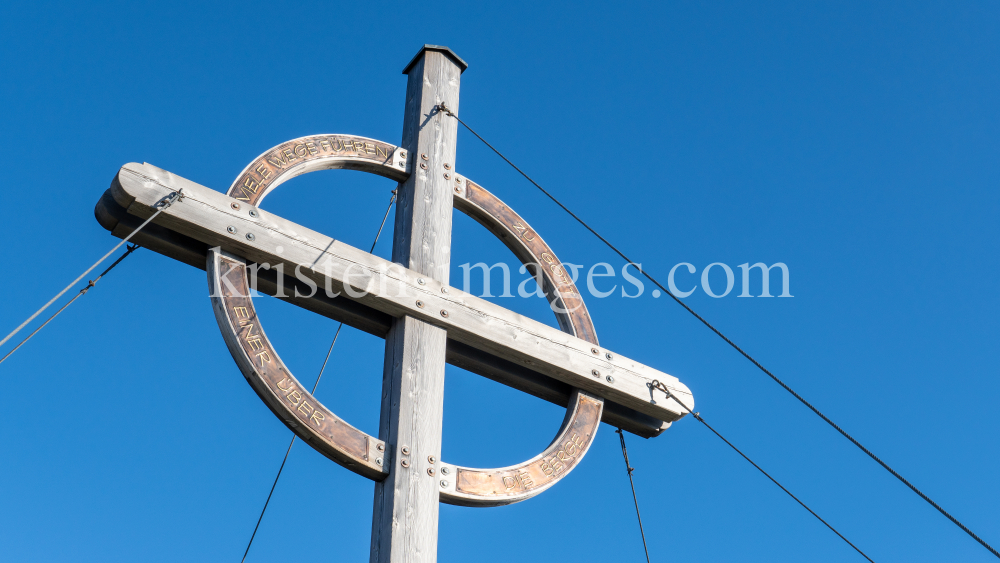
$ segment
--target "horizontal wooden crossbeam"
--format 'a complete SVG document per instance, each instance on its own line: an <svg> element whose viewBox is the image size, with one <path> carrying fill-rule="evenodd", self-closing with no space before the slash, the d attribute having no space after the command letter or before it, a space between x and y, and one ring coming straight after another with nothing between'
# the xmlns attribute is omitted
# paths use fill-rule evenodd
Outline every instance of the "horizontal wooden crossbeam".
<svg viewBox="0 0 1000 563"><path fill-rule="evenodd" d="M408 315L447 329L449 340L449 362L565 406L570 387L577 387L607 399L604 420L642 436L654 436L688 412L650 387L652 379L665 383L690 409L694 407L690 391L676 378L457 289L443 285L400 266L269 213L245 204L234 210L235 199L148 164L130 164L123 167L97 210L98 217L107 228L115 229L124 218L119 209L141 219L150 216L156 203L173 192L181 191L184 197L158 216L154 245L140 239L140 244L204 269L204 251L215 246L259 264L283 265L286 294L293 295L295 283L308 294L311 290L294 278L296 270L320 288L312 298L290 301L383 337L391 318ZM275 270L259 269L258 289L276 291ZM324 295L325 288L342 296L331 299Z"/></svg>

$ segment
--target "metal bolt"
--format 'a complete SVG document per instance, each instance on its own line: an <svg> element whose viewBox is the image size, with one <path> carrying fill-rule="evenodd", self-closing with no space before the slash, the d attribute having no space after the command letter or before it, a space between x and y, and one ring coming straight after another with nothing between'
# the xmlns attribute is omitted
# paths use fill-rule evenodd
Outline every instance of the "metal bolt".
<svg viewBox="0 0 1000 563"><path fill-rule="evenodd" d="M607 354L605 355L607 360L612 360L613 358L613 354L609 353L605 353Z"/></svg>
<svg viewBox="0 0 1000 563"><path fill-rule="evenodd" d="M383 458L379 457L377 459L376 457L375 463L380 466L382 466L383 462Z"/></svg>
<svg viewBox="0 0 1000 563"><path fill-rule="evenodd" d="M455 186L454 191L457 193L461 193L462 190L461 189L459 186Z"/></svg>
<svg viewBox="0 0 1000 563"><path fill-rule="evenodd" d="M435 456L432 455L427 458L429 463L433 464L437 461L436 460Z"/></svg>
<svg viewBox="0 0 1000 563"><path fill-rule="evenodd" d="M406 158L406 151L400 151L400 157L405 158Z"/></svg>
<svg viewBox="0 0 1000 563"><path fill-rule="evenodd" d="M594 355L599 354L599 350L596 348L592 348L591 350Z"/></svg>
<svg viewBox="0 0 1000 563"><path fill-rule="evenodd" d="M404 162L400 162L399 161L398 166L403 167L405 167L405 163Z"/></svg>
<svg viewBox="0 0 1000 563"><path fill-rule="evenodd" d="M250 210L249 215L253 218L257 218L259 214L258 213L256 210Z"/></svg>
<svg viewBox="0 0 1000 563"><path fill-rule="evenodd" d="M240 208L240 204L236 202L232 202L234 203L231 203L231 208L234 210L239 210Z"/></svg>
<svg viewBox="0 0 1000 563"><path fill-rule="evenodd" d="M443 166L446 170L450 170L451 169L451 165L449 163L445 163Z"/></svg>
<svg viewBox="0 0 1000 563"><path fill-rule="evenodd" d="M421 285L424 285L426 282L427 281L423 278L418 278L417 283Z"/></svg>
<svg viewBox="0 0 1000 563"><path fill-rule="evenodd" d="M421 168L427 171L428 167L426 163L420 163L420 168Z"/></svg>
<svg viewBox="0 0 1000 563"><path fill-rule="evenodd" d="M407 446L403 446L401 449L401 453L404 455L409 455L410 451L408 447Z"/></svg>
<svg viewBox="0 0 1000 563"><path fill-rule="evenodd" d="M255 235L252 233L248 233L246 236L246 238L250 241L254 241L255 239Z"/></svg>
<svg viewBox="0 0 1000 563"><path fill-rule="evenodd" d="M447 480L441 480L440 482L440 486L444 488L448 487L448 483L449 484Z"/></svg>
<svg viewBox="0 0 1000 563"><path fill-rule="evenodd" d="M377 444L376 447L377 450L381 452L382 451L384 451L384 445L382 444Z"/></svg>
<svg viewBox="0 0 1000 563"><path fill-rule="evenodd" d="M418 300L416 301L416 305L418 308L422 308L424 307L424 303L422 301Z"/></svg>
<svg viewBox="0 0 1000 563"><path fill-rule="evenodd" d="M421 159L426 160L424 161L429 160L428 156L425 154L421 154Z"/></svg>
<svg viewBox="0 0 1000 563"><path fill-rule="evenodd" d="M447 467L442 467L441 470L442 475L447 475L450 473L450 469Z"/></svg>
<svg viewBox="0 0 1000 563"><path fill-rule="evenodd" d="M441 316L446 318L450 315L449 314L446 310L441 310L440 315L441 313Z"/></svg>
<svg viewBox="0 0 1000 563"><path fill-rule="evenodd" d="M444 178L447 180L451 178L451 175L448 173L444 173Z"/></svg>
<svg viewBox="0 0 1000 563"><path fill-rule="evenodd" d="M455 182L460 184L462 181L462 179L461 178L456 176L455 180L457 181Z"/></svg>
<svg viewBox="0 0 1000 563"><path fill-rule="evenodd" d="M428 468L427 471L428 475L433 476L434 476L435 472L434 468Z"/></svg>
<svg viewBox="0 0 1000 563"><path fill-rule="evenodd" d="M614 383L614 377L610 375L608 375L607 377L606 375L606 380L610 383Z"/></svg>
<svg viewBox="0 0 1000 563"><path fill-rule="evenodd" d="M401 466L405 468L409 468L409 464L408 460L404 459L402 460L401 461Z"/></svg>
<svg viewBox="0 0 1000 563"><path fill-rule="evenodd" d="M593 376L598 377L600 376L600 371L596 369L593 369L591 373L592 373Z"/></svg>
<svg viewBox="0 0 1000 563"><path fill-rule="evenodd" d="M238 231L237 230L234 226L229 226L228 225L227 230L229 233L234 234Z"/></svg>
<svg viewBox="0 0 1000 563"><path fill-rule="evenodd" d="M446 285L445 287L442 287L441 290L444 293L449 293L449 289Z"/></svg>

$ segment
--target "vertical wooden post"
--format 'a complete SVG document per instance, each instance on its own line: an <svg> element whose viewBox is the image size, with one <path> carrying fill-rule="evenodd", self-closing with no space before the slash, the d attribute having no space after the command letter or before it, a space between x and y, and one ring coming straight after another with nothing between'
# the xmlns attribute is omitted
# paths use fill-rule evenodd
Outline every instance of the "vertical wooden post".
<svg viewBox="0 0 1000 563"><path fill-rule="evenodd" d="M436 562L439 503L439 467L442 431L446 330L406 316L394 320L386 341L379 437L387 443L383 462L388 464L389 476L375 487L370 563L432 563ZM460 76L468 65L446 47L425 45L403 72L408 75L402 144L413 167L410 177L398 187L392 260L447 285L449 278L452 205L451 181L443 176L455 172L457 122L434 108L441 103L457 113Z"/></svg>

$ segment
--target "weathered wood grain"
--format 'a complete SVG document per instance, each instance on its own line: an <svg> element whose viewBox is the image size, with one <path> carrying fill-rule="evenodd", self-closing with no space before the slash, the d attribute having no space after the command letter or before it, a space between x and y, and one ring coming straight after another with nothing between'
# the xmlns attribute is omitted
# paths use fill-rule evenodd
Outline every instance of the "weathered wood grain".
<svg viewBox="0 0 1000 563"><path fill-rule="evenodd" d="M406 313L394 319L386 341L379 437L394 454L387 479L375 485L370 562L375 563L436 562L439 494L437 473L441 456L447 329ZM423 55L409 68L405 107L402 145L417 165L398 187L392 260L445 287L449 282L452 215L451 185L442 175L454 166L458 123L433 109L441 102L457 109L462 68L444 52L423 49Z"/></svg>
<svg viewBox="0 0 1000 563"><path fill-rule="evenodd" d="M328 297L322 290L313 294L308 286L294 277L284 277L285 291L278 294L277 273L274 269L260 269L253 289L382 338L389 332L392 316L358 302L342 297ZM446 359L448 363L561 406L570 407L572 388L564 383L539 374L525 366L502 359L449 338ZM151 224L132 238L136 244L203 270L206 266L207 244L159 225ZM602 415L603 422L645 438L659 436L669 424L614 402L606 402ZM97 203L94 214L102 226L120 238L130 234L143 220L129 213L113 199L110 188ZM480 212L476 219L506 242L511 235L503 236L505 229L490 213ZM479 211L476 206L460 205L466 201L460 196L454 198L456 208L468 214ZM522 261L538 261L537 257L523 256L516 246L511 248ZM559 325L564 327L563 318ZM277 187L275 182L269 188Z"/></svg>
<svg viewBox="0 0 1000 563"><path fill-rule="evenodd" d="M687 413L672 401L657 400L648 384L655 379L662 381L691 409L695 407L689 390L674 377L449 286L447 293L441 291L447 285L258 209L258 217L250 217L246 209L232 210L233 199L150 165L129 164L123 167L112 190L118 204L128 207L129 213L144 218L152 214L152 205L166 194L182 188L186 197L163 212L155 223L258 263L284 263L286 273L301 265L300 274L319 285L397 318L406 314L446 329L454 340L635 410L666 422L673 422ZM246 240L245 233L255 233L255 241ZM227 226L234 226L236 234L227 233ZM280 246L284 249L280 256L275 249Z"/></svg>

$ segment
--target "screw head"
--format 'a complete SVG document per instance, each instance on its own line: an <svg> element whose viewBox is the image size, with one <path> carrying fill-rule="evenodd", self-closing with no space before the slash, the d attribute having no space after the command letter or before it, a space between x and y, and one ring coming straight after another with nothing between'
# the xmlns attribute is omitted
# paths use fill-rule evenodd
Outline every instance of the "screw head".
<svg viewBox="0 0 1000 563"><path fill-rule="evenodd" d="M440 482L440 486L444 488L448 487L448 483L449 484L447 480L441 480Z"/></svg>
<svg viewBox="0 0 1000 563"><path fill-rule="evenodd" d="M231 208L234 210L238 210L240 209L240 205L238 202L235 202L231 203Z"/></svg>
<svg viewBox="0 0 1000 563"><path fill-rule="evenodd" d="M405 468L409 468L409 464L408 460L404 459L402 460L401 461L401 466Z"/></svg>
<svg viewBox="0 0 1000 563"><path fill-rule="evenodd" d="M234 226L229 226L228 225L227 230L229 233L234 234L238 231L237 230Z"/></svg>
<svg viewBox="0 0 1000 563"><path fill-rule="evenodd" d="M418 300L416 301L416 305L418 308L422 308L424 307L424 303L422 301Z"/></svg>
<svg viewBox="0 0 1000 563"><path fill-rule="evenodd" d="M250 209L249 214L252 218L257 218L259 214L258 213L256 210L251 210Z"/></svg>
<svg viewBox="0 0 1000 563"><path fill-rule="evenodd" d="M384 451L384 445L380 443L376 445L376 449L381 452L382 451Z"/></svg>
<svg viewBox="0 0 1000 563"><path fill-rule="evenodd" d="M598 377L600 376L600 371L596 369L593 369L591 373L592 373L593 376Z"/></svg>
<svg viewBox="0 0 1000 563"><path fill-rule="evenodd" d="M426 281L424 278L418 278L417 281L417 283L421 285L425 285Z"/></svg>
<svg viewBox="0 0 1000 563"><path fill-rule="evenodd" d="M432 455L427 458L429 463L433 464L437 461L436 460L435 456Z"/></svg>
<svg viewBox="0 0 1000 563"><path fill-rule="evenodd" d="M383 464L383 458L379 457L377 459L376 457L375 463L380 466L384 465Z"/></svg>
<svg viewBox="0 0 1000 563"><path fill-rule="evenodd" d="M404 455L409 455L410 451L408 447L407 446L403 446L401 449L401 453Z"/></svg>
<svg viewBox="0 0 1000 563"><path fill-rule="evenodd" d="M461 188L459 186L455 186L454 191L457 193L461 193Z"/></svg>
<svg viewBox="0 0 1000 563"><path fill-rule="evenodd" d="M436 473L435 472L434 468L428 468L427 471L428 475L432 476Z"/></svg>
<svg viewBox="0 0 1000 563"><path fill-rule="evenodd" d="M427 164L422 162L421 164L420 162L420 168L425 170L429 169L428 168Z"/></svg>
<svg viewBox="0 0 1000 563"><path fill-rule="evenodd" d="M610 375L608 375L607 377L606 375L606 379L609 383L613 383L614 381L614 377Z"/></svg>
<svg viewBox="0 0 1000 563"><path fill-rule="evenodd" d="M598 353L599 355L599 350L596 348L592 348L591 350L593 354L597 355Z"/></svg>
<svg viewBox="0 0 1000 563"><path fill-rule="evenodd" d="M447 180L451 178L451 175L448 173L444 173L444 178Z"/></svg>
<svg viewBox="0 0 1000 563"><path fill-rule="evenodd" d="M421 159L426 160L424 161L429 160L428 156L425 154L421 154Z"/></svg>
<svg viewBox="0 0 1000 563"><path fill-rule="evenodd" d="M441 288L442 293L449 293L449 288L446 286Z"/></svg>
<svg viewBox="0 0 1000 563"><path fill-rule="evenodd" d="M449 170L451 169L451 165L448 163L444 163L443 167L447 170Z"/></svg>
<svg viewBox="0 0 1000 563"><path fill-rule="evenodd" d="M400 157L405 158L406 158L406 151L401 150L399 153Z"/></svg>
<svg viewBox="0 0 1000 563"><path fill-rule="evenodd" d="M441 470L442 475L447 475L450 473L450 469L447 467L442 467Z"/></svg>
<svg viewBox="0 0 1000 563"><path fill-rule="evenodd" d="M606 353L605 357L606 357L607 360L612 360L614 356L610 353Z"/></svg>
<svg viewBox="0 0 1000 563"><path fill-rule="evenodd" d="M450 315L449 314L446 310L441 310L440 315L441 313L441 316L446 318Z"/></svg>
<svg viewBox="0 0 1000 563"><path fill-rule="evenodd" d="M247 233L246 238L250 241L254 241L255 239L255 235L252 233Z"/></svg>
<svg viewBox="0 0 1000 563"><path fill-rule="evenodd" d="M405 167L405 163L404 162L400 162L399 161L398 166L403 167Z"/></svg>

